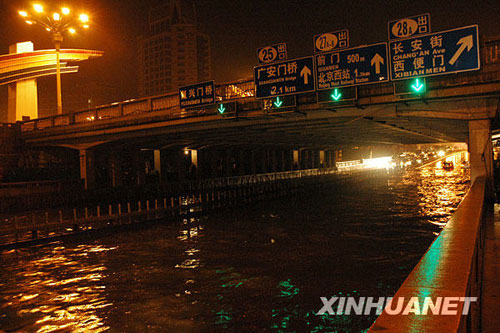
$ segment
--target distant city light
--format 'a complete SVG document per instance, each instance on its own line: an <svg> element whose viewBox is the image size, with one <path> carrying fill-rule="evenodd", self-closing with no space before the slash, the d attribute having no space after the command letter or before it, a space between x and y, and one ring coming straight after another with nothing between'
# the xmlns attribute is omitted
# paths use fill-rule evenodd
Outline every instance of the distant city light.
<svg viewBox="0 0 500 333"><path fill-rule="evenodd" d="M441 150L441 151L438 152L438 156L441 157L443 157L445 154L445 152Z"/></svg>
<svg viewBox="0 0 500 333"><path fill-rule="evenodd" d="M57 13L53 13L53 18L55 21L59 21L61 19L60 14L56 12Z"/></svg>
<svg viewBox="0 0 500 333"><path fill-rule="evenodd" d="M66 7L63 7L61 10L64 15L68 15L70 13L70 9Z"/></svg>
<svg viewBox="0 0 500 333"><path fill-rule="evenodd" d="M29 14L25 11L20 11L18 12L20 16L25 17L29 16L27 15Z"/></svg>

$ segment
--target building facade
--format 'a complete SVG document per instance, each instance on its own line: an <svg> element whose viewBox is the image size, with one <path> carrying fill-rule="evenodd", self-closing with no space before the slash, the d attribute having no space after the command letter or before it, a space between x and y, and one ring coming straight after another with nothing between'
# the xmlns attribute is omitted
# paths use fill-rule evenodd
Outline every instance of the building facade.
<svg viewBox="0 0 500 333"><path fill-rule="evenodd" d="M147 96L156 95L177 90L181 86L211 79L210 39L208 35L201 33L198 29L196 22L196 13L194 7L185 2L178 0L172 0L150 10L148 25L148 33L139 39L139 96Z"/></svg>

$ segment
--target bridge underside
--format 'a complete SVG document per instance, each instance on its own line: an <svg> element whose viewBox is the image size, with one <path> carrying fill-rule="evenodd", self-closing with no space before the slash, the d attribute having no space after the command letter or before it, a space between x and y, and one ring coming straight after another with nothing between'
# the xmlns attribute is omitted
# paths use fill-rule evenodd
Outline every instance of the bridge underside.
<svg viewBox="0 0 500 333"><path fill-rule="evenodd" d="M169 147L186 147L196 149L226 146L267 146L332 148L359 146L453 142L466 142L468 135L468 120L491 119L499 106L497 98L482 99L388 105L374 105L367 107L327 108L317 104L298 107L295 112L283 113L264 113L260 110L251 110L239 115L238 118L223 118L212 111L202 113L195 117L182 117L174 118L159 111L146 114L123 117L119 122L115 120L102 120L98 122L56 127L40 131L27 132L23 134L27 143L33 146L60 146L78 149L84 149L105 143L130 144L138 148L148 148L157 149Z"/></svg>
<svg viewBox="0 0 500 333"><path fill-rule="evenodd" d="M262 101L249 97L232 100L238 103L238 113L233 117L222 117L214 107L198 110L182 110L174 102L175 96L157 97L163 101L164 108L156 111L154 98L107 106L97 110L84 111L74 114L22 124L22 138L30 148L65 147L79 151L81 175L82 179L87 179L86 170L92 163L94 153L99 151L102 156L124 153L132 157L146 151L154 151L154 165L161 169L161 150L175 157L170 162L185 174L191 163L198 168L200 163L208 163L207 174L224 164L227 171L230 164L247 165L237 172L259 172L254 160L264 160L261 172L271 171L315 167L322 165L331 165L340 158L342 150L363 147L387 147L384 152L389 155L394 146L408 144L426 144L456 142L468 142L472 160L478 158L477 168L472 167L473 177L484 172L484 163L480 163L484 157L485 148L490 137L490 120L496 117L499 106L500 81L469 84L470 77L457 77L452 86L446 81L429 90L425 98L403 100L394 94L392 86L368 87L353 105L328 105L317 103L315 93L298 95L296 107L287 112L269 112L262 109ZM189 160L179 157L179 152L188 152ZM372 156L371 150L369 156L355 156L363 159ZM59 127L55 121L66 121ZM111 158L103 163L114 163ZM140 166L141 160L133 162Z"/></svg>

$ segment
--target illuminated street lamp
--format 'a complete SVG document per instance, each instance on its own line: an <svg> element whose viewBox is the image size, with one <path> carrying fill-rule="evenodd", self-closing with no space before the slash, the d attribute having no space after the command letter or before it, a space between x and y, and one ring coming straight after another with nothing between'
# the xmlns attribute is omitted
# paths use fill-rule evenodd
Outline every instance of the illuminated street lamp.
<svg viewBox="0 0 500 333"><path fill-rule="evenodd" d="M78 16L71 16L71 10L65 6L58 11L54 11L51 15L47 13L42 5L36 2L33 6L32 11L22 10L18 12L21 17L24 18L27 24L38 24L52 34L53 41L55 45L56 53L56 71L57 93L57 108L58 114L62 114L61 76L60 75L60 49L63 38L63 33L68 31L71 35L76 33L75 27L79 26L84 29L89 28L89 16L83 13Z"/></svg>

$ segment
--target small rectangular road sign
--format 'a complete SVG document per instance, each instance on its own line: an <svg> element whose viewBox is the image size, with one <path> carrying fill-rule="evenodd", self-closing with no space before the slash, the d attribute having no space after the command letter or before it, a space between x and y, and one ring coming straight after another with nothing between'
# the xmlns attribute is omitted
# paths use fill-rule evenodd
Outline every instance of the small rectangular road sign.
<svg viewBox="0 0 500 333"><path fill-rule="evenodd" d="M315 55L316 63L316 69L315 74L318 90L330 89L335 87L354 86L388 81L389 77L388 71L387 50L387 45L385 42L376 44L348 49L334 52Z"/></svg>
<svg viewBox="0 0 500 333"><path fill-rule="evenodd" d="M315 81L313 77L314 67L313 57L304 57L281 62L258 66L254 67L254 78L256 94L256 98L263 98L301 93L315 90Z"/></svg>
<svg viewBox="0 0 500 333"><path fill-rule="evenodd" d="M208 81L206 82L198 83L191 85L179 87L179 100L181 108L192 108L215 104L215 90L214 81Z"/></svg>

